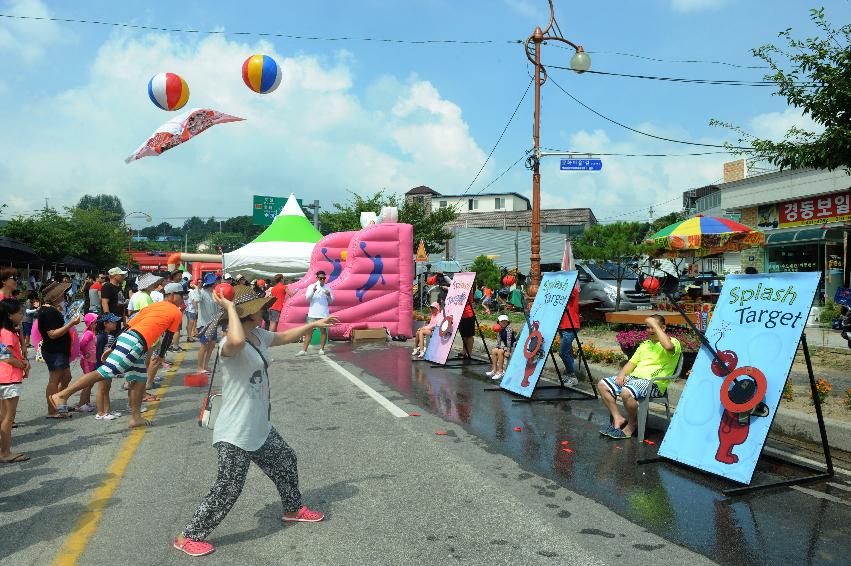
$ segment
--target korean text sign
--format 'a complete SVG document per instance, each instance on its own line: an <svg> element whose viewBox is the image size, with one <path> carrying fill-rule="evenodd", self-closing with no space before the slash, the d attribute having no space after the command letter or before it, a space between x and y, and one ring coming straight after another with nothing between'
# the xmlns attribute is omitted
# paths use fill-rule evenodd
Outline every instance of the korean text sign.
<svg viewBox="0 0 851 566"><path fill-rule="evenodd" d="M749 484L772 422L807 319L820 277L817 272L728 275L705 335L731 371L728 375L705 347L700 350L660 449L659 455L738 482Z"/></svg>
<svg viewBox="0 0 851 566"><path fill-rule="evenodd" d="M435 326L427 347L425 359L434 363L445 364L452 346L464 308L473 286L476 273L470 272L459 272L453 276L443 307Z"/></svg>
<svg viewBox="0 0 851 566"><path fill-rule="evenodd" d="M827 222L847 221L851 219L851 192L825 195L781 203L777 205L779 212L779 227L788 227L821 224Z"/></svg>
<svg viewBox="0 0 851 566"><path fill-rule="evenodd" d="M532 395L544 366L566 306L577 279L577 271L566 272L549 272L544 274L538 292L532 305L516 346L512 354L500 387L529 399Z"/></svg>

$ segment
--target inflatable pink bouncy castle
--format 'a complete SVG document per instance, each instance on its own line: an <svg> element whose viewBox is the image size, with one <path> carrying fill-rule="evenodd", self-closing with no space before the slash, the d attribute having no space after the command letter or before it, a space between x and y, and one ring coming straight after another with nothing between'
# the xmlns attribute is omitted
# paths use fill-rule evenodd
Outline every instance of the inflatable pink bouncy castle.
<svg viewBox="0 0 851 566"><path fill-rule="evenodd" d="M316 281L316 271L323 270L328 277L327 284L334 294L334 302L329 309L342 322L330 330L331 339L348 339L353 329L370 328L386 328L392 336L402 336L409 339L412 335L413 287L413 228L410 224L392 223L372 224L358 232L345 232L330 234L317 243L312 254L310 268L305 277L287 287L297 293L286 301L279 323L279 330L290 328L304 323L308 308L305 292L306 287Z"/></svg>

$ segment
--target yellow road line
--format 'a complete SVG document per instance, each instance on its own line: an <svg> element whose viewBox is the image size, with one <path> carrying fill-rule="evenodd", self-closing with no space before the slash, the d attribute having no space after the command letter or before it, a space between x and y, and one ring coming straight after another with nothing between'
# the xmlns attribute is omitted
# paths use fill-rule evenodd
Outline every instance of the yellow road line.
<svg viewBox="0 0 851 566"><path fill-rule="evenodd" d="M107 477L94 492L84 512L71 532L66 538L58 553L52 562L53 566L75 566L91 538L96 532L103 512L121 481L126 470L146 432L147 427L143 426L131 430L128 437L122 445L107 471ZM157 391L157 396L162 399L169 387L172 380L184 358L185 353L181 352L175 359L174 363L167 373L163 384ZM158 410L160 401L151 406L146 414L152 419Z"/></svg>

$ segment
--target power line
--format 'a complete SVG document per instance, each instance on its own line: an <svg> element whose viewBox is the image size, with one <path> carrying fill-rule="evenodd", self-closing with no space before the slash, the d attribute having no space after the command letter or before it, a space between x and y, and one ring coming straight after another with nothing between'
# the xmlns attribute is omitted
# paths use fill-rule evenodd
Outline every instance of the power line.
<svg viewBox="0 0 851 566"><path fill-rule="evenodd" d="M205 30L178 28L172 28L95 20L4 14L0 13L0 17L11 19L97 25L140 30L190 34L274 37L285 39L315 41L357 41L383 43L408 44L471 44L475 45L490 44L516 44L523 43L519 40L497 40L493 39L479 40L435 39L415 40L409 39L341 36L334 37L322 36L308 36L270 32L241 31Z"/></svg>
<svg viewBox="0 0 851 566"><path fill-rule="evenodd" d="M546 147L541 149L548 152L558 153L562 153L566 155L587 156L606 156L629 157L680 157L695 156L718 155L724 155L734 153L734 151L712 151L674 154L660 153L610 153L588 152L568 150L564 150Z"/></svg>
<svg viewBox="0 0 851 566"><path fill-rule="evenodd" d="M598 219L600 221L609 220L619 218L656 207L676 201L681 199L683 196L679 196L667 200L662 202L657 203L634 210L616 215Z"/></svg>
<svg viewBox="0 0 851 566"><path fill-rule="evenodd" d="M491 149L484 162L466 189L462 192L461 196L467 193L479 177L492 156L497 147L503 138L507 130L517 113L525 98L528 93L529 89L534 81L534 79L528 83L526 88L495 143Z"/></svg>
<svg viewBox="0 0 851 566"><path fill-rule="evenodd" d="M594 74L598 75L661 81L677 83L729 86L775 87L781 84L776 81L756 81L734 80L710 79L700 79L632 74L591 70L581 71L582 74ZM806 82L795 82L794 85L805 87L818 87L825 86L816 83ZM581 73L569 67L554 65L545 65L548 68L570 71L577 73Z"/></svg>
<svg viewBox="0 0 851 566"><path fill-rule="evenodd" d="M551 77L548 79L560 90L566 95L580 105L591 112L609 122L635 133L664 141L694 146L718 148L730 150L752 151L755 149L751 147L726 146L717 144L707 144L674 139L661 136L641 131L626 125L603 114L592 108L578 99L562 87Z"/></svg>
<svg viewBox="0 0 851 566"><path fill-rule="evenodd" d="M492 180L485 186L472 196L478 196L498 181L519 163L527 158L527 154L524 154L507 168Z"/></svg>
<svg viewBox="0 0 851 566"><path fill-rule="evenodd" d="M689 59L671 59L659 58L624 52L590 51L586 51L586 53L597 55L611 55L628 57L657 62L671 63L694 64L710 64L727 66L735 68L750 69L770 69L771 67L767 65L743 65L724 61ZM546 45L568 50L573 51L573 48L557 44L550 44L545 42Z"/></svg>

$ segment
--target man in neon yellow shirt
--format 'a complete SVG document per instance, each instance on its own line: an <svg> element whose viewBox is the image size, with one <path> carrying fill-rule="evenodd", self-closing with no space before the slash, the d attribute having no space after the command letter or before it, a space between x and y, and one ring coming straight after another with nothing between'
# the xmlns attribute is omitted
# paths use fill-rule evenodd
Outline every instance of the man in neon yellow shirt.
<svg viewBox="0 0 851 566"><path fill-rule="evenodd" d="M655 313L644 320L649 338L641 344L617 376L608 377L600 381L598 389L603 403L612 415L612 425L600 430L601 434L616 439L630 439L637 427L638 400L647 396L656 397L663 395L668 385L668 380L653 382L651 378L670 376L676 369L682 350L680 342L675 338L669 337L665 331L665 318ZM615 399L620 396L627 411L629 418L622 417Z"/></svg>

